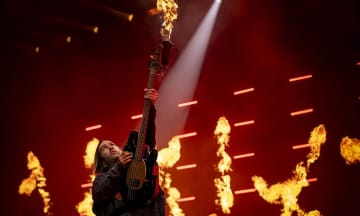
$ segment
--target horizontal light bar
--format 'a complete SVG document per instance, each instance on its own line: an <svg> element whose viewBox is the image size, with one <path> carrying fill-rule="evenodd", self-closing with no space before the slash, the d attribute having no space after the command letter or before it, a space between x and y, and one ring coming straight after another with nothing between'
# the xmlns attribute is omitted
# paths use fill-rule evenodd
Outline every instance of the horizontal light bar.
<svg viewBox="0 0 360 216"><path fill-rule="evenodd" d="M248 125L253 124L256 122L253 120L249 120L251 121L247 121L235 123L234 124L235 127L240 126Z"/></svg>
<svg viewBox="0 0 360 216"><path fill-rule="evenodd" d="M238 190L233 193L237 194L241 194L248 193L256 192L256 189L255 188L252 188L248 189Z"/></svg>
<svg viewBox="0 0 360 216"><path fill-rule="evenodd" d="M357 62L356 65L359 66L360 66L360 62Z"/></svg>
<svg viewBox="0 0 360 216"><path fill-rule="evenodd" d="M178 104L178 107L183 107L193 105L198 103L198 101L194 100L196 101L192 101Z"/></svg>
<svg viewBox="0 0 360 216"><path fill-rule="evenodd" d="M88 188L92 187L92 183L84 183L86 184L81 184L81 188Z"/></svg>
<svg viewBox="0 0 360 216"><path fill-rule="evenodd" d="M194 164L190 164L188 165L177 166L176 169L178 170L182 170L187 169L194 168L198 165Z"/></svg>
<svg viewBox="0 0 360 216"><path fill-rule="evenodd" d="M307 179L307 181L308 183L313 182L315 182L319 179L315 178L309 178L311 179Z"/></svg>
<svg viewBox="0 0 360 216"><path fill-rule="evenodd" d="M242 158L251 157L255 155L255 153L249 153L245 154L237 155L233 156L233 159L238 159Z"/></svg>
<svg viewBox="0 0 360 216"><path fill-rule="evenodd" d="M131 116L132 121L133 120L137 119L141 119L142 118L142 114L137 114L139 115L135 115Z"/></svg>
<svg viewBox="0 0 360 216"><path fill-rule="evenodd" d="M193 196L191 197L181 198L176 201L178 202L183 202L195 200L195 197Z"/></svg>
<svg viewBox="0 0 360 216"><path fill-rule="evenodd" d="M247 88L249 89L238 90L240 91L236 91L232 94L237 95L242 94L254 91L256 89L252 88Z"/></svg>
<svg viewBox="0 0 360 216"><path fill-rule="evenodd" d="M290 77L289 82L293 82L302 80L312 78L312 75L310 74L308 75L307 75L291 78Z"/></svg>
<svg viewBox="0 0 360 216"><path fill-rule="evenodd" d="M296 145L292 146L293 151L294 150L304 148L310 147L310 144L299 144L301 145Z"/></svg>
<svg viewBox="0 0 360 216"><path fill-rule="evenodd" d="M90 126L85 128L85 131L89 131L101 128L103 126L100 124L92 126Z"/></svg>
<svg viewBox="0 0 360 216"><path fill-rule="evenodd" d="M196 136L198 134L195 132L190 132L192 133L188 133L175 136L180 139L189 137L194 136Z"/></svg>
<svg viewBox="0 0 360 216"><path fill-rule="evenodd" d="M313 112L313 109L311 108L307 109L301 110L298 111L292 112L289 114L292 116L300 115Z"/></svg>

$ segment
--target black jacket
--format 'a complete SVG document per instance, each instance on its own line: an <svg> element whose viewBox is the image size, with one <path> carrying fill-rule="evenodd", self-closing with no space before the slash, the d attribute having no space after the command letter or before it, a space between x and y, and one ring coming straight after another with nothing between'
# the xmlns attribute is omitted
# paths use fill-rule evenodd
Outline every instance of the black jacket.
<svg viewBox="0 0 360 216"><path fill-rule="evenodd" d="M121 215L122 213L127 211L124 201L115 198L120 192L121 181L126 176L125 169L121 167L117 162L112 167L104 169L97 173L94 181L93 182L92 190L93 206L93 212L98 216L114 216ZM156 110L153 104L150 107L148 123L145 141L151 149L155 148L156 143L155 138L155 122Z"/></svg>

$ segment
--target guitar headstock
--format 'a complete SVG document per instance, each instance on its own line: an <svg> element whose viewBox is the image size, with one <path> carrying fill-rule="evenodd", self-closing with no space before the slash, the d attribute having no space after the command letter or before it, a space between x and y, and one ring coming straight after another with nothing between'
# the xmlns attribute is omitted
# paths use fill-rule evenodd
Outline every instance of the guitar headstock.
<svg viewBox="0 0 360 216"><path fill-rule="evenodd" d="M150 56L150 63L149 67L150 71L152 71L157 74L160 75L168 70L168 63L170 54L170 50L173 45L169 40L163 40Z"/></svg>

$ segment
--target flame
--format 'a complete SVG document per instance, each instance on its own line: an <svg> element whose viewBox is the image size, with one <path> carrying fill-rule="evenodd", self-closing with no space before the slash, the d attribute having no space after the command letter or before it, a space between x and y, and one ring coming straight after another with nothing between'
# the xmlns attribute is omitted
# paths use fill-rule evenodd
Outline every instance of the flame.
<svg viewBox="0 0 360 216"><path fill-rule="evenodd" d="M85 192L84 195L84 199L76 205L76 208L79 214L83 216L95 216L95 215L92 211L93 201L91 192Z"/></svg>
<svg viewBox="0 0 360 216"><path fill-rule="evenodd" d="M326 131L324 126L322 124L312 130L309 140L310 148L310 152L307 156L307 163L306 167L303 161L297 164L295 171L293 171L294 175L293 177L281 183L275 184L269 187L265 180L261 177L253 176L252 179L255 188L263 199L270 203L277 204L282 204L283 206L282 212L281 216L291 216L293 211L298 213L298 215L319 216L321 215L319 211L315 210L307 213L302 210L297 203L298 200L297 197L300 193L303 187L310 185L306 179L308 170L310 165L316 161L320 155L320 149L321 145L325 143L326 139Z"/></svg>
<svg viewBox="0 0 360 216"><path fill-rule="evenodd" d="M347 165L358 163L360 162L360 140L356 138L350 138L346 136L347 137L343 137L341 142L340 145L340 151L341 155L345 160Z"/></svg>
<svg viewBox="0 0 360 216"><path fill-rule="evenodd" d="M27 166L30 171L31 169L31 173L30 176L22 181L19 187L18 192L20 194L24 194L31 197L31 193L37 188L40 195L41 195L44 204L43 213L50 215L52 215L53 214L49 211L50 209L51 202L50 201L50 194L44 189L46 186L46 179L44 175L44 170L39 161L32 151L30 151L27 155L27 159L28 161Z"/></svg>
<svg viewBox="0 0 360 216"><path fill-rule="evenodd" d="M172 32L174 26L173 25L174 20L178 19L177 18L177 10L178 6L174 0L157 0L157 10L163 12L163 20L162 29L161 27L160 33L162 37L170 39L170 36Z"/></svg>
<svg viewBox="0 0 360 216"><path fill-rule="evenodd" d="M213 179L216 187L217 187L217 195L218 199L215 200L215 204L221 206L223 213L227 214L231 213L230 209L233 205L234 199L230 183L231 179L229 175L223 175L227 172L232 171L231 166L232 161L230 156L226 153L225 148L228 144L230 138L229 133L230 135L231 128L229 123L225 117L220 117L217 123L216 129L215 129L214 133L217 137L217 142L219 145L216 155L221 158L216 168L222 175L218 178Z"/></svg>
<svg viewBox="0 0 360 216"><path fill-rule="evenodd" d="M84 158L84 163L86 168L90 168L92 167L96 149L99 142L100 141L96 138L94 138L90 141L89 141L86 147Z"/></svg>
<svg viewBox="0 0 360 216"><path fill-rule="evenodd" d="M181 157L180 150L181 146L180 141L178 137L174 137L168 142L169 147L159 150L158 157L157 161L160 167L160 171L159 180L160 184L167 194L166 202L169 207L169 216L183 216L185 215L182 210L179 206L177 201L180 199L181 195L177 188L171 186L171 177L170 173L167 173L164 169L173 167L180 158Z"/></svg>
<svg viewBox="0 0 360 216"><path fill-rule="evenodd" d="M75 209L76 208L78 213L83 216L95 216L95 215L92 211L93 200L92 197L91 193L91 189L88 191L84 192L84 199L76 205ZM100 139L94 138L92 140L88 142L86 147L85 154L83 157L84 159L84 164L86 168L90 169L93 165L93 161L96 149ZM91 183L95 179L95 175L90 175L90 181Z"/></svg>

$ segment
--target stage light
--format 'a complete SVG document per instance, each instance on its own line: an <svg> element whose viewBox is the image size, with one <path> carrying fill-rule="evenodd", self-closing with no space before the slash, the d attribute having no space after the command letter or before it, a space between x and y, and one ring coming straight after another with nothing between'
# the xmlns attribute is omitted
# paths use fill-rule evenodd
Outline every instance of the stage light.
<svg viewBox="0 0 360 216"><path fill-rule="evenodd" d="M99 27L98 26L94 26L92 29L93 33L96 34L98 33L99 29Z"/></svg>
<svg viewBox="0 0 360 216"><path fill-rule="evenodd" d="M293 151L294 150L304 148L310 147L310 144L300 144L302 145L298 145L292 146Z"/></svg>
<svg viewBox="0 0 360 216"><path fill-rule="evenodd" d="M247 89L236 91L232 94L237 95L242 94L254 91L256 89L252 88L249 88Z"/></svg>
<svg viewBox="0 0 360 216"><path fill-rule="evenodd" d="M192 197L187 197L178 199L177 202L183 202L192 201L196 199L193 195Z"/></svg>
<svg viewBox="0 0 360 216"><path fill-rule="evenodd" d="M293 82L303 80L312 78L312 75L310 74L308 75L307 75L291 78L290 77L289 82Z"/></svg>
<svg viewBox="0 0 360 216"><path fill-rule="evenodd" d="M238 195L239 194L249 193L256 192L256 189L254 188L249 188L251 189L247 189L237 190L233 193L236 194Z"/></svg>
<svg viewBox="0 0 360 216"><path fill-rule="evenodd" d="M290 113L291 116L295 116L304 114L313 112L313 110L314 109L311 108L307 109L296 111Z"/></svg>
<svg viewBox="0 0 360 216"><path fill-rule="evenodd" d="M247 121L235 123L234 124L235 127L248 125L253 124L256 122L253 120L249 120L251 121Z"/></svg>
<svg viewBox="0 0 360 216"><path fill-rule="evenodd" d="M194 136L196 136L198 134L195 132L190 132L192 133L188 133L175 136L180 139L189 137Z"/></svg>
<svg viewBox="0 0 360 216"><path fill-rule="evenodd" d="M178 107L183 107L193 105L198 103L198 101L194 100L196 101L192 101L178 104Z"/></svg>
<svg viewBox="0 0 360 216"><path fill-rule="evenodd" d="M71 43L71 36L67 36L66 41L67 43Z"/></svg>
<svg viewBox="0 0 360 216"><path fill-rule="evenodd" d="M141 119L142 118L142 114L137 114L139 115L135 115L131 116L132 121L133 120L137 119Z"/></svg>
<svg viewBox="0 0 360 216"><path fill-rule="evenodd" d="M198 166L195 164L189 164L187 165L177 166L176 168L177 170L181 170L193 168L196 168Z"/></svg>
<svg viewBox="0 0 360 216"><path fill-rule="evenodd" d="M100 124L96 124L98 125L90 126L85 128L85 131L89 131L101 128L103 126Z"/></svg>
<svg viewBox="0 0 360 216"><path fill-rule="evenodd" d="M255 156L255 153L249 153L245 154L237 155L233 156L233 159L238 159L242 158L251 157Z"/></svg>

